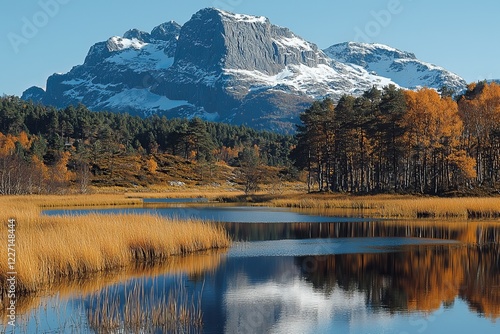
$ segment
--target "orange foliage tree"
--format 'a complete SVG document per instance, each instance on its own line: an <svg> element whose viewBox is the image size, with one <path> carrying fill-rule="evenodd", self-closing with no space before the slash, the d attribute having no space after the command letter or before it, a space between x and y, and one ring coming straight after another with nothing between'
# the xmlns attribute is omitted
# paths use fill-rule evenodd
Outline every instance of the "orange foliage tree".
<svg viewBox="0 0 500 334"><path fill-rule="evenodd" d="M46 183L49 177L47 165L35 155L30 152L35 136L30 137L26 132L20 132L18 136L0 133L0 194L11 194L40 193L44 191Z"/></svg>
<svg viewBox="0 0 500 334"><path fill-rule="evenodd" d="M148 159L147 164L148 171L152 174L155 174L157 170L158 164L155 160L153 156L152 156Z"/></svg>
<svg viewBox="0 0 500 334"><path fill-rule="evenodd" d="M455 176L459 174L463 177L473 177L474 173L470 169L471 160L464 153L461 149L461 139L463 128L463 123L459 115L457 103L448 97L443 98L434 90L425 88L416 92L412 91L405 91L407 110L401 122L405 132L402 139L407 149L407 182L412 183L417 191L437 193L449 189Z"/></svg>
<svg viewBox="0 0 500 334"><path fill-rule="evenodd" d="M474 157L476 162L476 173L477 182L480 186L486 184L493 187L500 179L499 171L500 167L500 85L493 83L489 84L482 82L481 83L469 85L468 90L458 102L460 116L464 124L463 142L468 154Z"/></svg>

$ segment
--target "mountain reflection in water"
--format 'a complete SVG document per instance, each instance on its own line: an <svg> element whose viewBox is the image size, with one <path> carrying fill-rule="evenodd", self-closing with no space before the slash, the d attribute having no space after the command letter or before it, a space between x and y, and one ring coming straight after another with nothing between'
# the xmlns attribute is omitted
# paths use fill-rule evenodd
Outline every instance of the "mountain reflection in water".
<svg viewBox="0 0 500 334"><path fill-rule="evenodd" d="M189 261L182 261L166 270L144 275L108 281L103 286L112 284L120 295L129 290L131 284L140 285L150 300L164 301L167 294L180 284L185 288L189 296L201 296L201 306L204 333L366 333L410 333L454 331L459 332L498 333L498 320L500 316L500 226L498 222L474 221L391 221L335 218L329 221L326 215L320 220L308 222L287 222L221 223L236 242L227 252L190 256ZM76 315L82 304L86 315L95 311L96 303L88 302L86 290L71 285L67 288L60 286L55 288L70 296L69 290L76 289L71 304ZM234 211L226 210L224 214L239 215L245 213L260 219L265 216L265 209L238 208ZM109 293L96 287L91 289L93 295ZM216 214L216 207L199 211L205 214ZM272 210L273 218L279 218L279 210ZM302 212L297 218L302 219L306 214ZM246 217L238 216L240 220L248 221Z"/></svg>
<svg viewBox="0 0 500 334"><path fill-rule="evenodd" d="M410 246L397 252L361 254L344 254L319 256L246 258L227 258L223 274L217 272L211 280L224 282L216 294L225 296L222 301L204 300L204 309L212 310L206 324L207 331L213 333L223 331L227 333L244 332L261 333L268 332L285 333L308 332L312 333L324 327L342 332L339 328L345 327L345 331L349 332L349 325L365 321L373 326L373 332L382 332L382 325L390 319L401 321L401 318L418 315L425 317L440 310L440 308L453 309L455 303L468 305L469 312L490 319L485 325L491 327L500 316L500 295L499 248L491 246L485 247L471 247L452 245L433 246ZM222 310L220 314L214 314L214 310ZM403 326L409 326L406 319ZM221 322L225 324L224 328L220 327Z"/></svg>

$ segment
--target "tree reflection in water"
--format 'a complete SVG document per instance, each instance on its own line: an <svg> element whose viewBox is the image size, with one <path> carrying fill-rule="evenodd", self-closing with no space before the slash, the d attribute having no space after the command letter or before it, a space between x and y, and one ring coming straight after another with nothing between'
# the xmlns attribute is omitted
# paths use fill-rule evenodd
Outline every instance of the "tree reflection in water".
<svg viewBox="0 0 500 334"><path fill-rule="evenodd" d="M494 319L500 317L500 258L498 245L474 246L441 245L430 248L426 246L411 246L400 252L364 254L348 254L314 257L314 270L310 270L311 266L303 266L307 262L312 263L311 257L296 258L295 262L301 269L303 275L317 290L329 293L338 287L346 291L361 291L365 295L367 306L375 308L384 308L393 312L402 311L406 312L417 311L431 312L437 310L442 304L451 305L457 296L467 302L471 309L484 316Z"/></svg>

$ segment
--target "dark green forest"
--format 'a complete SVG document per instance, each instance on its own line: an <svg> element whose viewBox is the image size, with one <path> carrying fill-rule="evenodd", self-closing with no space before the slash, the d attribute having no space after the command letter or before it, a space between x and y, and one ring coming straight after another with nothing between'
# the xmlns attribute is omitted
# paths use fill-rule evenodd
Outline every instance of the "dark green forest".
<svg viewBox="0 0 500 334"><path fill-rule="evenodd" d="M257 130L243 126L233 126L220 123L206 122L196 118L189 120L153 116L145 119L126 114L106 112L92 112L82 105L59 109L31 103L15 97L7 96L0 99L0 193L6 194L50 192L62 187L67 187L71 181L80 181L83 177L88 184L93 177L101 173L112 174L114 161L128 157L138 162L145 159L149 171L154 172L158 164L156 157L163 155L171 155L187 161L205 166L216 163L222 163L237 167L251 162L266 166L289 166L289 154L295 143L295 137ZM107 170L103 171L103 164Z"/></svg>
<svg viewBox="0 0 500 334"><path fill-rule="evenodd" d="M330 99L315 102L301 114L296 136L292 136L256 130L245 126L236 126L193 119L170 119L154 116L145 119L120 113L92 112L82 105L59 109L35 104L10 96L0 97L0 194L47 193L77 185L84 190L91 184L98 185L98 176L109 176L109 180L121 170L129 168L138 179L145 179L145 174L154 175L160 164L166 165L163 156L175 157L173 164L183 161L200 167L199 180L213 176L215 164L242 168L244 175L245 190L256 190L262 174L258 171L267 167L276 167L297 180L300 171L305 171L309 191L328 191L363 194L378 193L401 193L447 195L476 194L497 194L500 189L500 85L481 82L470 86L464 94L453 97L446 89L440 92L425 88L415 91L408 91L389 86L380 91L375 87L358 97L344 95L336 104Z"/></svg>

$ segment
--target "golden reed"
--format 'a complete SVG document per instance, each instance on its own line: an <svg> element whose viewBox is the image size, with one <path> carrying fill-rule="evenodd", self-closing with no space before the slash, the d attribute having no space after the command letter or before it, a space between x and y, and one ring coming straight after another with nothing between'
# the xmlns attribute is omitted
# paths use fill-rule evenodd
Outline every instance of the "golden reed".
<svg viewBox="0 0 500 334"><path fill-rule="evenodd" d="M72 196L67 198L59 196L38 196L0 197L0 236L1 244L7 245L8 227L7 221L12 218L16 220L16 261L15 265L16 277L16 293L25 294L44 290L62 280L85 278L93 273L110 271L126 267L135 263L152 263L164 261L171 256L211 249L229 247L230 240L225 230L215 225L199 221L183 221L151 215L99 215L50 217L41 215L41 207L62 205L118 205L133 204L137 201L117 196L98 195L100 196ZM10 272L6 255L0 261L0 295L5 294L7 273Z"/></svg>
<svg viewBox="0 0 500 334"><path fill-rule="evenodd" d="M284 198L271 200L271 205L281 207L300 208L323 209L349 209L362 211L370 216L381 218L454 218L477 219L491 219L500 217L500 197L468 198L428 198L397 196L376 196L356 197L332 195L326 195L322 196L314 195L307 195L300 197Z"/></svg>

